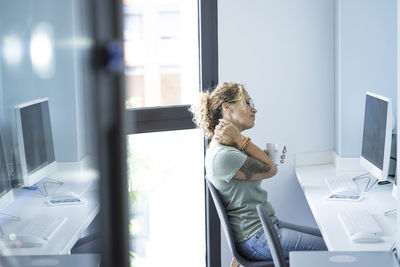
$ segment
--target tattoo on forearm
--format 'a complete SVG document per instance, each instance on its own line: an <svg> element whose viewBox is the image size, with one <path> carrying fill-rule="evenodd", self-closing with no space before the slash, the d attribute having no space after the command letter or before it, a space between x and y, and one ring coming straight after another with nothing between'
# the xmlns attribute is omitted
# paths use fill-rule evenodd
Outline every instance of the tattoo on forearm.
<svg viewBox="0 0 400 267"><path fill-rule="evenodd" d="M240 170L244 173L247 180L251 179L252 176L259 173L264 173L270 171L271 167L260 161L251 157L248 157L246 161Z"/></svg>

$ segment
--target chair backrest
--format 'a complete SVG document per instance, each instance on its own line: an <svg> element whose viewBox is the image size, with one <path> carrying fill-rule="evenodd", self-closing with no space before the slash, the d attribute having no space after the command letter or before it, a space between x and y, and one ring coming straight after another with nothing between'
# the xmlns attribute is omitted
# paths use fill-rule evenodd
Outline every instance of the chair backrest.
<svg viewBox="0 0 400 267"><path fill-rule="evenodd" d="M230 250L235 258L238 262L240 264L247 267L266 266L273 266L273 261L252 261L245 258L239 254L236 248L235 241L231 229L224 207L218 192L211 182L206 178L206 182L214 202L224 233Z"/></svg>
<svg viewBox="0 0 400 267"><path fill-rule="evenodd" d="M228 243L229 248L232 252L237 250L236 249L235 242L233 236L229 223L223 204L220 198L219 194L216 189L208 179L207 180L207 184L213 199L223 230Z"/></svg>
<svg viewBox="0 0 400 267"><path fill-rule="evenodd" d="M257 207L257 211L263 226L264 231L267 241L273 260L275 267L282 267L286 266L286 261L284 257L282 246L281 247L280 241L273 223L270 217L270 216L262 204L258 204Z"/></svg>

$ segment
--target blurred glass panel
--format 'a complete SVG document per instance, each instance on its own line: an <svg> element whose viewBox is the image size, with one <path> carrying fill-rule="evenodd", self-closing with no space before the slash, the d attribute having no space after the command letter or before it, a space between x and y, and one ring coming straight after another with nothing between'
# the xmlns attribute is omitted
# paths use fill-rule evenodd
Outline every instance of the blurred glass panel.
<svg viewBox="0 0 400 267"><path fill-rule="evenodd" d="M100 232L96 217L99 211L98 186L99 174L97 162L96 145L98 133L95 129L94 110L94 82L96 78L91 59L93 44L93 4L90 0L56 2L44 0L27 1L23 0L0 1L0 131L2 139L0 148L1 170L0 183L9 180L13 197L4 206L3 189L0 189L0 256L17 255L69 255L72 259L76 253L100 253L100 240L94 237L89 247L83 245L82 238ZM32 106L33 102L46 99L45 107L26 110L27 115L21 128L15 106ZM30 172L35 179L28 179L23 170L23 162L28 160L32 164ZM18 266L27 266L32 262L27 261ZM49 157L43 157L44 146ZM40 229L49 229L47 234ZM31 141L27 150L28 138ZM47 263L44 257L42 263Z"/></svg>
<svg viewBox="0 0 400 267"><path fill-rule="evenodd" d="M204 156L203 135L199 129L140 134L128 136L128 162L130 189L131 219L130 223L132 266L139 267L169 266L182 267L205 267L205 261L205 211L204 173L203 154Z"/></svg>
<svg viewBox="0 0 400 267"><path fill-rule="evenodd" d="M124 33L125 65L127 69L139 67L143 68L143 83L138 84L131 81L131 77L127 73L126 80L126 108L135 108L190 104L194 102L195 97L199 91L199 67L198 34L198 9L197 0L124 0ZM180 72L172 74L163 72L164 66L172 66ZM142 97L141 101L136 100L138 95ZM173 92L174 96L165 92Z"/></svg>

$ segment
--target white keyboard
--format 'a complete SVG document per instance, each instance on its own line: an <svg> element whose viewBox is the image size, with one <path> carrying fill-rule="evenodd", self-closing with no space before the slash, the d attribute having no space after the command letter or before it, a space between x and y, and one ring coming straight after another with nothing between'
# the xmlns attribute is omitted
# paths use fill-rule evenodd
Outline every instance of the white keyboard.
<svg viewBox="0 0 400 267"><path fill-rule="evenodd" d="M332 193L347 192L359 192L359 190L355 182L352 180L353 176L341 174L342 175L333 175L325 177L325 181L327 184L329 188Z"/></svg>
<svg viewBox="0 0 400 267"><path fill-rule="evenodd" d="M341 222L345 229L345 230L349 237L356 233L363 232L371 232L377 235L384 234L382 229L377 222L370 213L366 210L360 210L358 211L344 211L339 213L339 218Z"/></svg>
<svg viewBox="0 0 400 267"><path fill-rule="evenodd" d="M29 236L35 236L43 239L49 241L65 223L67 220L67 216L56 216L49 214L39 214L31 219L27 219L26 225L18 235Z"/></svg>

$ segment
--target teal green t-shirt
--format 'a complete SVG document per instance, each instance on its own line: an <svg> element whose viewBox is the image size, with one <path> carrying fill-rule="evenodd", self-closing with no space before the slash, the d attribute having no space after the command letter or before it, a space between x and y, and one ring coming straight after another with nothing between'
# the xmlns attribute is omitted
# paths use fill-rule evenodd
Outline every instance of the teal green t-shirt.
<svg viewBox="0 0 400 267"><path fill-rule="evenodd" d="M273 222L277 220L274 209L267 200L267 192L261 188L261 180L255 181L243 180L232 178L247 160L247 156L239 150L233 147L220 145L216 145L207 149L205 161L206 173L207 177L216 188L220 195L226 211L236 243L241 242L248 239L263 227L257 213L256 206L261 203L267 210L270 215Z"/></svg>

